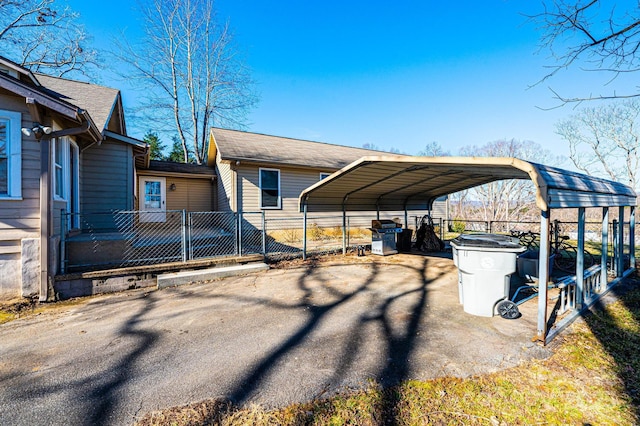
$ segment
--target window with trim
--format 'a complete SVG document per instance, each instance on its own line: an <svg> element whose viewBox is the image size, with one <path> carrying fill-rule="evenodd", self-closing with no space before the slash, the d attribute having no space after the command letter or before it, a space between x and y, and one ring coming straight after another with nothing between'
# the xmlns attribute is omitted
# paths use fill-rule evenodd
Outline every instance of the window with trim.
<svg viewBox="0 0 640 426"><path fill-rule="evenodd" d="M265 169L261 168L259 171L260 202L261 209L277 209L281 208L280 179L280 170L276 169Z"/></svg>
<svg viewBox="0 0 640 426"><path fill-rule="evenodd" d="M19 199L21 196L21 125L21 114L17 112L0 110L0 199L14 198Z"/></svg>
<svg viewBox="0 0 640 426"><path fill-rule="evenodd" d="M321 172L319 175L319 180L322 180L326 178L332 174L330 173Z"/></svg>
<svg viewBox="0 0 640 426"><path fill-rule="evenodd" d="M79 150L77 145L67 137L52 139L52 158L53 189L54 199L66 202L66 212L70 213L68 225L70 229L77 228L79 220L78 216L79 210Z"/></svg>
<svg viewBox="0 0 640 426"><path fill-rule="evenodd" d="M65 181L64 176L65 168L65 152L64 148L65 144L65 140L61 139L53 139L54 148L53 150L54 154L53 168L54 190L54 196L59 199L66 199L66 194L64 188Z"/></svg>

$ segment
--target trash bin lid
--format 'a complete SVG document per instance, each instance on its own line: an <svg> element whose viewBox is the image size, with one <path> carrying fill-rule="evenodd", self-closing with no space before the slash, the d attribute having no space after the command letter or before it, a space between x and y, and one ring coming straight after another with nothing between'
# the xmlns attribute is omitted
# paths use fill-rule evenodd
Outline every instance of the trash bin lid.
<svg viewBox="0 0 640 426"><path fill-rule="evenodd" d="M501 249L508 251L520 252L525 250L525 247L521 246L518 239L506 235L496 234L462 234L451 241L451 245L461 249L472 248L495 249Z"/></svg>

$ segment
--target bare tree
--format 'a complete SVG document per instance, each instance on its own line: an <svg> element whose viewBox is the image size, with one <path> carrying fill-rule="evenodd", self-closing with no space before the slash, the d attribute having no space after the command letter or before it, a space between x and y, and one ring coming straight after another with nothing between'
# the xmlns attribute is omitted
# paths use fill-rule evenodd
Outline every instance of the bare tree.
<svg viewBox="0 0 640 426"><path fill-rule="evenodd" d="M4 56L33 71L59 76L82 74L86 75L91 73L91 68L96 65L96 51L88 46L88 38L83 27L77 22L78 14L73 12L67 7L57 7L54 0L0 0L0 50Z"/></svg>
<svg viewBox="0 0 640 426"><path fill-rule="evenodd" d="M445 151L439 143L435 141L433 141L426 144L424 149L416 154L419 156L449 156L452 154L448 151Z"/></svg>
<svg viewBox="0 0 640 426"><path fill-rule="evenodd" d="M538 25L543 32L541 41L542 47L550 50L556 62L545 79L556 74L561 70L575 66L579 66L590 71L598 71L610 73L613 79L621 74L640 70L640 3L634 2L621 3L613 1L589 0L554 0L543 2L544 12L531 17ZM611 93L603 95L576 97L565 97L554 91L557 98L563 103L597 99L623 98L640 96L639 86L627 93Z"/></svg>
<svg viewBox="0 0 640 426"><path fill-rule="evenodd" d="M130 66L126 71L126 78L138 82L137 87L145 91L141 100L143 116L147 121L155 123L155 129L175 132L182 146L185 162L191 152L196 163L201 164L207 160L209 128L214 125L225 127L242 127L248 111L257 101L248 69L244 66L233 44L233 39L228 23L220 24L216 19L213 0L149 0L143 11L145 37L140 44L118 43L119 51L114 54Z"/></svg>
<svg viewBox="0 0 640 426"><path fill-rule="evenodd" d="M469 189L468 199L475 201L478 206L476 216L483 220L488 221L500 220L507 221L526 220L535 203L535 188L530 180L520 180L511 179L498 181ZM500 140L488 143L482 146L472 146L461 148L460 154L466 156L516 157L521 159L552 164L559 164L563 160L533 141L509 140ZM468 218L471 212L466 212Z"/></svg>
<svg viewBox="0 0 640 426"><path fill-rule="evenodd" d="M569 142L570 158L577 168L589 175L601 176L630 185L633 188L637 188L637 177L640 164L640 159L638 154L640 133L640 101L632 99L582 109L576 114L556 124L556 132L563 138Z"/></svg>

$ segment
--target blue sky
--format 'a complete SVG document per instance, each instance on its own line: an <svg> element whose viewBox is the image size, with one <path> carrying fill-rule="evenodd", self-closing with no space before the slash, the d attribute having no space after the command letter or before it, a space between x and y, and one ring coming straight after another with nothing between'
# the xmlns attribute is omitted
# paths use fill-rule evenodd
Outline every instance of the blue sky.
<svg viewBox="0 0 640 426"><path fill-rule="evenodd" d="M449 2L425 0L396 2L380 1L301 1L217 0L218 18L229 20L237 43L258 85L261 101L249 116L248 131L355 146L371 143L382 149L396 148L408 154L417 154L427 142L436 141L455 154L459 147L512 138L534 141L558 154L567 154L566 144L554 132L554 123L576 112L569 106L548 111L540 109L557 105L548 86L570 95L583 95L598 91L602 82L593 75L576 69L565 72L547 82L533 87L548 71L544 66L553 64L548 51L538 51L540 32L523 15L540 12L541 3L522 0L498 0ZM99 47L108 47L109 40L123 28L130 37L137 36L141 24L131 1L92 2L69 0L70 6L81 14L81 19ZM122 89L126 108L135 105L136 94L124 82L113 81L106 73L102 83ZM131 136L142 137L145 127L129 122Z"/></svg>

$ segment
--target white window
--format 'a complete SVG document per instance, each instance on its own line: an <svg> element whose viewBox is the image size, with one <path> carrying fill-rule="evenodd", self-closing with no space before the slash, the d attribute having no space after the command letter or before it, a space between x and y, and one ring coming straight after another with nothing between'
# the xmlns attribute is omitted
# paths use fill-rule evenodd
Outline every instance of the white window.
<svg viewBox="0 0 640 426"><path fill-rule="evenodd" d="M281 209L280 179L280 171L277 169L267 169L259 168L260 205L262 209Z"/></svg>
<svg viewBox="0 0 640 426"><path fill-rule="evenodd" d="M55 198L63 200L66 198L65 189L65 181L64 177L65 169L65 149L66 141L63 139L56 139L52 140L54 156L53 166L54 194Z"/></svg>
<svg viewBox="0 0 640 426"><path fill-rule="evenodd" d="M322 180L326 178L332 174L330 173L321 172L319 175L319 180Z"/></svg>
<svg viewBox="0 0 640 426"><path fill-rule="evenodd" d="M0 199L21 199L21 173L22 169L21 158L21 114L16 112L0 110Z"/></svg>
<svg viewBox="0 0 640 426"><path fill-rule="evenodd" d="M68 226L73 229L78 227L79 219L78 215L79 211L79 150L77 145L67 137L52 139L52 155L53 189L54 199L66 202L66 212L71 214Z"/></svg>

